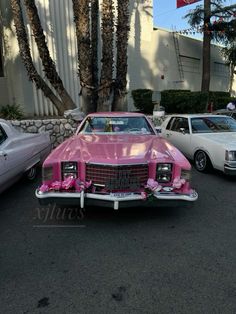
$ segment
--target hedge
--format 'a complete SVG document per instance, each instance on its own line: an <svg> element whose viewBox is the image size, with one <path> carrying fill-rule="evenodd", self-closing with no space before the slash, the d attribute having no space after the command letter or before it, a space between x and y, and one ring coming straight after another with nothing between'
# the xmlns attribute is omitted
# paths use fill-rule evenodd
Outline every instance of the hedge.
<svg viewBox="0 0 236 314"><path fill-rule="evenodd" d="M229 92L216 91L206 92L192 92L189 90L165 90L161 92L161 101L160 105L165 108L165 113L203 113L207 111L207 104L213 102L213 110L224 109L230 101L235 101L236 99L230 96ZM147 114L152 114L154 106L152 99L152 95L153 91L149 89L137 89L132 91L132 95L134 102L135 107L140 111Z"/></svg>

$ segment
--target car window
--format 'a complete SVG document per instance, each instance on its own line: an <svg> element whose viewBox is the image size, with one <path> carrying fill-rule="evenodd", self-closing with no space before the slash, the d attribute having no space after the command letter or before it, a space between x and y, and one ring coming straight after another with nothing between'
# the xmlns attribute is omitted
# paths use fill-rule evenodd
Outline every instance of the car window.
<svg viewBox="0 0 236 314"><path fill-rule="evenodd" d="M189 133L189 130L188 119L183 117L177 117L174 122L171 128L173 130L171 131L181 132L181 129L184 129L186 133Z"/></svg>
<svg viewBox="0 0 236 314"><path fill-rule="evenodd" d="M91 133L102 134L110 133L115 134L123 133L136 134L155 134L152 128L149 123L145 117L95 117L89 116L85 121L79 132L79 133L83 133L87 134Z"/></svg>
<svg viewBox="0 0 236 314"><path fill-rule="evenodd" d="M203 133L222 132L236 132L236 121L230 117L219 116L217 117L211 117L207 117L192 118L191 120L192 130L193 133Z"/></svg>
<svg viewBox="0 0 236 314"><path fill-rule="evenodd" d="M1 126L0 127L0 146L7 138L7 136L5 132Z"/></svg>
<svg viewBox="0 0 236 314"><path fill-rule="evenodd" d="M167 130L171 130L172 128L172 126L176 118L174 117L172 117L168 123L166 128Z"/></svg>

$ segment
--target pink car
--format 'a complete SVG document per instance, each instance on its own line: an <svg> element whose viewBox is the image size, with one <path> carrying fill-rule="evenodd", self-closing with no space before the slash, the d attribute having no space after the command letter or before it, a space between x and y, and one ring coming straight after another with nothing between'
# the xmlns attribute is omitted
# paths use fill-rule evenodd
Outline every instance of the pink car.
<svg viewBox="0 0 236 314"><path fill-rule="evenodd" d="M53 203L69 205L79 205L82 209L85 204L89 204L112 207L116 210L122 207L153 205L157 206L164 200L167 206L172 202L177 205L182 201L197 201L198 193L190 187L191 166L182 153L167 141L159 136L154 127L145 115L137 113L113 113L94 113L87 116L82 122L75 135L64 142L51 153L43 164L43 183L36 191L36 195L42 205Z"/></svg>

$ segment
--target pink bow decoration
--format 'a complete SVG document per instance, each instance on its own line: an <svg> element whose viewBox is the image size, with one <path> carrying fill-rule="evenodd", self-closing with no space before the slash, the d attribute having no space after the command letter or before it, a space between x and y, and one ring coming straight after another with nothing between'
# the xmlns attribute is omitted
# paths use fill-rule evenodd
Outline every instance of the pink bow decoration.
<svg viewBox="0 0 236 314"><path fill-rule="evenodd" d="M75 183L75 179L71 177L66 178L63 182L62 180L61 188L67 190L73 187L74 187Z"/></svg>
<svg viewBox="0 0 236 314"><path fill-rule="evenodd" d="M49 191L49 186L46 184L42 184L40 188L39 187L39 191L44 193Z"/></svg>
<svg viewBox="0 0 236 314"><path fill-rule="evenodd" d="M54 181L56 182L52 182L50 186L51 189L56 190L57 190L57 191L61 189L62 185L62 182L60 181Z"/></svg>
<svg viewBox="0 0 236 314"><path fill-rule="evenodd" d="M187 182L186 181L185 179L181 179L180 177L176 177L173 181L173 188L180 189L182 186L183 185Z"/></svg>
<svg viewBox="0 0 236 314"><path fill-rule="evenodd" d="M78 179L75 181L75 187L77 192L81 192L83 190L88 188L92 185L92 181L91 180L86 182L83 182Z"/></svg>
<svg viewBox="0 0 236 314"><path fill-rule="evenodd" d="M160 191L162 188L161 184L160 186L158 182L153 179L149 178L147 182L146 188L147 188L154 192Z"/></svg>

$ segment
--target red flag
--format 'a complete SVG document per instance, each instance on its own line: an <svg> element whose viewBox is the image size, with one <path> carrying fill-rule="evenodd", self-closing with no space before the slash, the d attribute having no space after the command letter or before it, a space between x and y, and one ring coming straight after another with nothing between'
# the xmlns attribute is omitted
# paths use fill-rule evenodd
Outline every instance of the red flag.
<svg viewBox="0 0 236 314"><path fill-rule="evenodd" d="M202 0L177 0L177 8L178 8L188 5L193 4L193 3L201 1Z"/></svg>

